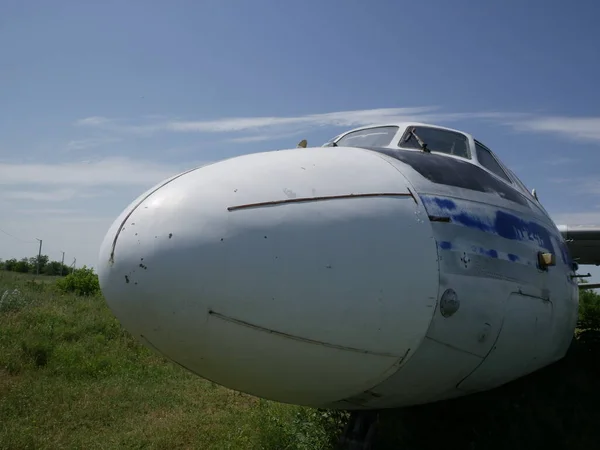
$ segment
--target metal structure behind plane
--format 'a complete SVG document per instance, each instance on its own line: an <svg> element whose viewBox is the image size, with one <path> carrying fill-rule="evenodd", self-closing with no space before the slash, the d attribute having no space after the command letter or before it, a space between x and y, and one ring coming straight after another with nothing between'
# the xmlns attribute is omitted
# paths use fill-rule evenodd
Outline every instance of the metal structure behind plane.
<svg viewBox="0 0 600 450"><path fill-rule="evenodd" d="M229 388L276 401L326 408L365 410L422 404L494 388L561 359L569 347L578 315L577 264L600 264L600 227L556 226L538 200L487 146L462 131L421 123L397 123L359 128L340 135L321 147L311 148L303 140L297 148L238 156L173 176L141 195L117 218L107 234L100 251L99 278L107 303L126 329L148 347L198 375Z"/></svg>

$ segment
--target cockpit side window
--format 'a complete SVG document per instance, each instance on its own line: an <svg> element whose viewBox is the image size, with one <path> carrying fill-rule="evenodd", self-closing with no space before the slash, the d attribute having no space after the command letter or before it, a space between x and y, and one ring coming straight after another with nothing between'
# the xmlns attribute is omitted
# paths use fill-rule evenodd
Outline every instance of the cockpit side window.
<svg viewBox="0 0 600 450"><path fill-rule="evenodd" d="M408 148L424 150L415 135L415 133L429 151L448 154L468 159L470 159L469 144L466 136L457 132L437 128L422 126L412 126L408 128L397 145L402 148Z"/></svg>
<svg viewBox="0 0 600 450"><path fill-rule="evenodd" d="M534 198L531 192L513 171L505 167L506 171L512 176L512 178L516 184L520 189L528 198L533 199L535 199Z"/></svg>
<svg viewBox="0 0 600 450"><path fill-rule="evenodd" d="M363 147L363 146L380 147L389 145L398 131L398 127L394 126L387 126L385 127L375 127L356 131L347 134L335 143L336 146Z"/></svg>
<svg viewBox="0 0 600 450"><path fill-rule="evenodd" d="M481 144L479 142L475 142L476 151L478 160L481 165L496 175L500 177L506 181L512 184L511 180L492 154L491 151L486 148Z"/></svg>

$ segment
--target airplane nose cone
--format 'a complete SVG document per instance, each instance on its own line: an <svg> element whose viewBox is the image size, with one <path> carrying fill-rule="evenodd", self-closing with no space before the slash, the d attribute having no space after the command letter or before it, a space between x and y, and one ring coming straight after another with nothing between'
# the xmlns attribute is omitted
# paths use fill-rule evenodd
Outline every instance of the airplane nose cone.
<svg viewBox="0 0 600 450"><path fill-rule="evenodd" d="M125 328L147 346L194 373L229 388L281 402L321 406L362 394L393 374L423 340L435 308L438 285L438 269L436 245L425 209L411 193L409 181L382 157L367 150L343 147L289 150L254 154L225 160L173 177L142 195L117 218L102 244L98 269L101 287L108 305Z"/></svg>

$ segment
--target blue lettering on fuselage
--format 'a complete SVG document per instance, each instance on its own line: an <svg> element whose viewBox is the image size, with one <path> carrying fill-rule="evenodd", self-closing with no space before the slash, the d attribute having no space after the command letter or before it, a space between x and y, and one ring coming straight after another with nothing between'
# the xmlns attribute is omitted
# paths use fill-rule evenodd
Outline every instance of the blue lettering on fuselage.
<svg viewBox="0 0 600 450"><path fill-rule="evenodd" d="M513 240L534 242L541 248L551 252L556 252L551 237L552 233L545 227L535 222L526 220L504 210L500 210L494 207L479 207L479 212L475 207L471 209L460 208L454 200L450 199L431 196L420 196L429 215L450 217L451 222L488 233L492 233L507 239ZM562 245L561 246L561 254L565 263L569 260ZM519 259L517 255L509 255L508 258L513 262ZM492 257L497 257L497 253L486 253Z"/></svg>

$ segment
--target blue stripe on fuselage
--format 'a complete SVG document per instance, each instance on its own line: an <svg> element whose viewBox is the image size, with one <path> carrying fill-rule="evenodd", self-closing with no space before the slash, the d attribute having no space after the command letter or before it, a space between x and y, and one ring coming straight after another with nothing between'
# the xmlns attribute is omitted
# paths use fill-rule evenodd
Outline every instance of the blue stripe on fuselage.
<svg viewBox="0 0 600 450"><path fill-rule="evenodd" d="M466 245L463 243L456 244L449 241L439 241L438 245L441 250L457 252L461 252L465 251L471 254L477 254L489 257L490 258L509 261L515 263L520 263L526 265L531 265L535 264L535 260L532 258L522 258L517 255L496 250L496 249L485 248L478 245Z"/></svg>
<svg viewBox="0 0 600 450"><path fill-rule="evenodd" d="M434 216L449 216L452 222L470 228L497 235L507 239L534 243L539 247L551 252L555 252L551 237L553 233L538 223L524 219L492 205L476 204L467 200L458 203L454 199L432 196L420 195L428 214ZM561 254L566 264L568 259L561 245ZM518 255L510 255L509 259L514 262L518 259ZM562 242L562 236L556 236L557 242ZM490 252L489 256L494 257Z"/></svg>

